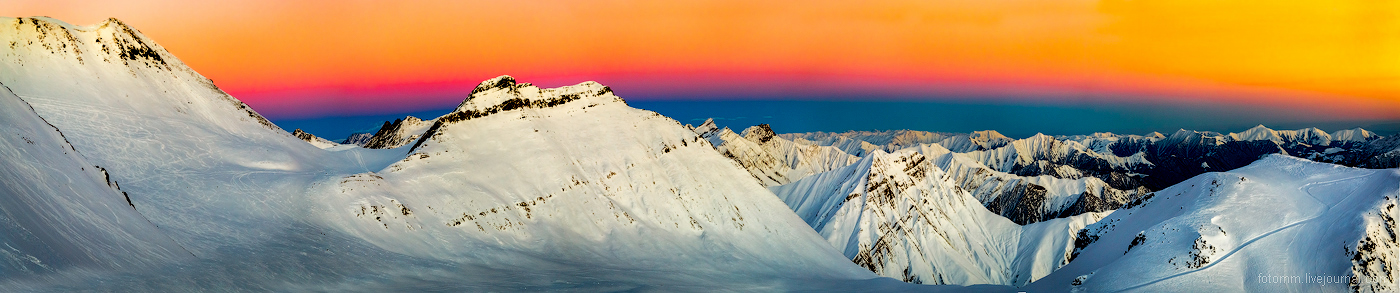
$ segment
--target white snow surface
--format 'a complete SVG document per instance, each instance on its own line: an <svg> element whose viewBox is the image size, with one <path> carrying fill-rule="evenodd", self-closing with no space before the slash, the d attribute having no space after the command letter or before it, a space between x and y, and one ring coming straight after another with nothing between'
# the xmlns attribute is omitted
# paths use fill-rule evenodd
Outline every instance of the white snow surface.
<svg viewBox="0 0 1400 293"><path fill-rule="evenodd" d="M61 271L146 268L167 262L192 259L191 255L156 228L127 203L119 182L109 181L107 171L90 163L68 143L63 135L33 112L32 108L10 92L6 86L0 86L0 129L0 161L5 163L0 170L0 280L25 278Z"/></svg>
<svg viewBox="0 0 1400 293"><path fill-rule="evenodd" d="M4 99L5 145L29 144L14 134L35 140L36 147L5 147L5 171L22 170L11 166L44 166L42 173L1 175L5 183L42 191L5 194L6 200L31 198L63 205L34 212L56 215L24 229L54 231L36 242L0 236L13 250L4 253L4 276L27 268L42 276L0 279L0 287L20 291L63 291L119 288L136 291L190 291L202 289L265 291L516 291L555 290L612 291L817 290L1008 290L1004 287L915 287L870 273L848 261L736 164L714 152L708 143L673 120L628 106L607 88L592 82L558 89L540 89L526 85L492 86L507 77L487 82L446 120L440 119L421 144L383 151L345 145L321 150L274 126L135 30L114 19L84 28L48 18L0 18L0 44L16 44L13 50L0 51L0 80L58 130L49 133L14 101ZM101 249L100 253L60 260L30 244L50 241L93 240L55 249L60 254ZM89 165L101 165L130 197L134 209L97 177ZM497 107L518 98L528 102L557 101L561 103L528 103L523 107ZM461 115L493 109L501 110L483 116ZM44 155L12 154L13 149ZM65 153L62 138L73 144Z"/></svg>
<svg viewBox="0 0 1400 293"><path fill-rule="evenodd" d="M1395 270L1383 270L1379 267L1397 263L1394 224L1396 196L1400 196L1400 171L1351 168L1273 154L1250 165L1227 172L1203 174L1163 190L1138 205L1115 211L1086 229L1086 235L1098 239L1083 249L1071 263L1029 286L1027 291L1115 292L1120 291L1214 291L1218 292L1341 291L1357 290L1382 292L1395 290ZM1358 278L1356 289L1334 281L1347 276Z"/></svg>
<svg viewBox="0 0 1400 293"><path fill-rule="evenodd" d="M988 211L979 201L957 185L950 176L924 155L911 149L892 153L876 150L852 165L802 179L790 184L770 188L801 217L847 257L881 275L918 283L939 284L978 284L1023 285L1048 274L1063 264L1072 248L1072 236L1081 228L1102 217L1104 213L1089 213L1022 226Z"/></svg>

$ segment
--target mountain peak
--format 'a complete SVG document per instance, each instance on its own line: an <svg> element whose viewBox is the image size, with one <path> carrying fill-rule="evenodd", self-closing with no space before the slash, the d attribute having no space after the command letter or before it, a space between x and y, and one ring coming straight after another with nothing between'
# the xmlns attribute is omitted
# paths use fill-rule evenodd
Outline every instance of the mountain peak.
<svg viewBox="0 0 1400 293"><path fill-rule="evenodd" d="M1259 141L1264 140L1281 141L1281 138L1277 132L1261 124L1239 133L1229 135L1236 140L1245 141Z"/></svg>
<svg viewBox="0 0 1400 293"><path fill-rule="evenodd" d="M1332 139L1336 141L1346 141L1363 142L1379 137L1373 132L1371 132L1360 127L1357 127L1352 129L1335 131L1331 135Z"/></svg>
<svg viewBox="0 0 1400 293"><path fill-rule="evenodd" d="M977 140L1008 139L1010 138L1002 134L995 130L984 130L982 131L974 131L969 134L970 138Z"/></svg>
<svg viewBox="0 0 1400 293"><path fill-rule="evenodd" d="M596 82L590 81L583 82L576 85L545 89L540 88L528 83L519 83L512 77L508 75L503 75L482 82L473 90L472 94L461 103L453 112L493 112L492 108L497 107L514 109L518 108L547 107L578 99L602 96L609 96L599 102L622 101L622 99L611 94L611 89Z"/></svg>
<svg viewBox="0 0 1400 293"><path fill-rule="evenodd" d="M576 101L583 100L589 103L585 108L612 103L626 104L623 99L612 94L612 90L608 87L592 81L583 82L576 85L542 89L529 83L517 83L515 79L507 74L481 82L473 91L454 111L437 119L417 141L411 149L417 149L424 141L435 136L442 127L462 121L484 117L497 113L518 110L551 108Z"/></svg>
<svg viewBox="0 0 1400 293"><path fill-rule="evenodd" d="M713 119L714 118L708 118L705 122L698 126L692 130L698 134L702 134L717 130L718 128Z"/></svg>
<svg viewBox="0 0 1400 293"><path fill-rule="evenodd" d="M100 22L94 26L99 29L109 27L130 28L130 26L126 24L122 21L114 17L110 17Z"/></svg>
<svg viewBox="0 0 1400 293"><path fill-rule="evenodd" d="M517 81L510 75L502 75L482 82L476 87L475 87L471 94L473 96L481 92L496 89L506 89L513 88L517 85Z"/></svg>
<svg viewBox="0 0 1400 293"><path fill-rule="evenodd" d="M393 121L386 121L376 133L362 144L363 148L380 149L387 149L400 147L418 138L432 123L432 121L425 121L413 116L407 116Z"/></svg>
<svg viewBox="0 0 1400 293"><path fill-rule="evenodd" d="M744 130L743 135L746 139L757 142L761 144L767 142L777 135L768 124L760 124Z"/></svg>

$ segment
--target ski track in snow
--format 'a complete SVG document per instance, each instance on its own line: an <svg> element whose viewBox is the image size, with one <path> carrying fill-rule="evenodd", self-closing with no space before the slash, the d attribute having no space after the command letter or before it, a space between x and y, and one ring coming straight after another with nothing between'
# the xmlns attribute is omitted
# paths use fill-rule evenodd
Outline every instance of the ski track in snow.
<svg viewBox="0 0 1400 293"><path fill-rule="evenodd" d="M1125 292L1132 291L1173 279L1179 277L1208 270L1216 265L1224 262L1231 256L1257 241L1268 237L1279 232L1301 225L1309 223L1325 215L1339 204L1349 199L1357 193L1354 190L1341 199L1336 201L1332 204L1328 205L1311 192L1310 188L1315 185L1326 184L1358 179L1377 175L1374 173L1371 174L1361 175L1326 181L1308 183L1296 188L1309 196L1320 205L1324 205L1328 206L1311 217L1284 226L1262 234L1243 242L1235 248L1224 254L1216 260L1209 263L1203 267L1193 270L1179 273L1155 280L1141 284L1113 291L1116 292Z"/></svg>

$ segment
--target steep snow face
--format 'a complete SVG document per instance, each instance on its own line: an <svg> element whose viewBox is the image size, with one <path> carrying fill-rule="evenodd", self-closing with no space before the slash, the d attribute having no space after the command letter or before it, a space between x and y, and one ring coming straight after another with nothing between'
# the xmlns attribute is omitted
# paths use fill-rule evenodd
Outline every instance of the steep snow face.
<svg viewBox="0 0 1400 293"><path fill-rule="evenodd" d="M600 279L654 278L660 284L686 279L746 283L774 279L864 279L876 277L847 261L734 162L716 153L705 139L675 121L655 113L631 108L604 86L592 82L545 90L504 76L484 82L456 111L439 118L412 148L412 154L381 171L357 174L323 182L315 192L326 196L327 204L315 212L344 231L396 252L412 256L510 269L542 262L599 272ZM640 273L658 270L669 272L662 275Z"/></svg>
<svg viewBox="0 0 1400 293"><path fill-rule="evenodd" d="M1022 227L990 212L948 178L947 174L921 153L910 150L891 153L876 150L855 164L809 177L790 184L772 188L798 215L853 261L880 275L917 283L940 284L987 284L1020 285L1045 275L1064 264L1072 242L1068 240L1079 229L1103 215L1094 213Z"/></svg>
<svg viewBox="0 0 1400 293"><path fill-rule="evenodd" d="M222 242L237 243L240 232L271 223L259 218L279 211L258 207L266 202L283 202L290 174L336 164L342 161L272 125L241 103L214 87L209 80L193 72L155 43L113 18L92 27L77 27L47 18L0 18L0 44L13 45L15 49L0 52L0 81L33 106L37 113L58 128L93 163L106 168L144 215L196 255L212 254ZM261 179L280 176L285 179L265 181Z"/></svg>
<svg viewBox="0 0 1400 293"><path fill-rule="evenodd" d="M0 281L81 268L92 269L127 269L146 268L169 261L191 259L191 255L152 225L129 204L117 181L113 181L105 169L91 164L67 142L63 134L42 120L27 104L11 93L7 87L0 86L0 128L0 162L4 162L0 172L0 247Z"/></svg>
<svg viewBox="0 0 1400 293"><path fill-rule="evenodd" d="M413 143L436 122L432 120L425 121L412 116L407 117L390 122L386 122L374 135L364 142L362 146L366 148L379 149L389 149L396 148Z"/></svg>
<svg viewBox="0 0 1400 293"><path fill-rule="evenodd" d="M1394 213L1395 198L1400 195L1400 171L1357 169L1273 154L1243 168L1228 172L1203 174L1156 193L1151 197L1128 205L1082 231L1076 238L1076 250L1071 263L1031 285L1026 289L1058 291L1116 291L1125 290L1170 291L1178 290L1239 292L1244 291L1344 290L1395 291L1395 271L1380 268L1397 262L1394 242ZM1348 285L1348 276L1357 282Z"/></svg>
<svg viewBox="0 0 1400 293"><path fill-rule="evenodd" d="M321 178L380 169L402 158L405 152L354 148L341 151L321 150L274 126L191 70L153 42L115 19L84 28L45 18L0 18L0 43L13 49L0 51L0 81L33 106L37 114L56 127L89 164L101 166L126 196L120 207L134 208L162 233L197 259L163 263L158 256L145 259L162 265L148 269L68 271L41 279L2 279L6 288L22 291L90 290L95 286L114 286L140 291L185 291L192 286L216 286L248 290L268 290L276 284L301 284L312 287L341 280L381 280L406 273L405 267L435 270L433 261L405 258L305 219L305 209L316 200L306 194L307 185ZM28 188L46 188L44 183L28 181ZM156 241L156 236L139 234L140 238ZM365 258L338 257L342 254Z"/></svg>
<svg viewBox="0 0 1400 293"><path fill-rule="evenodd" d="M319 148L324 149L340 146L341 145L328 140L303 131L300 129L295 129L292 134L295 137L302 140L307 142Z"/></svg>
<svg viewBox="0 0 1400 293"><path fill-rule="evenodd" d="M952 182L940 179L945 175L917 152L907 151L890 154L878 150L853 165L776 188L776 193L830 243L857 263L878 274L916 283L941 284L1007 284L1019 229L1017 225L985 210L979 202L956 189Z"/></svg>
<svg viewBox="0 0 1400 293"><path fill-rule="evenodd" d="M753 177L766 186L782 185L817 173L829 171L855 162L858 158L835 147L795 143L776 135L767 124L755 126L745 130L742 136L726 128L716 129L712 120L708 120L694 131L711 144L721 154L732 159L748 170Z"/></svg>

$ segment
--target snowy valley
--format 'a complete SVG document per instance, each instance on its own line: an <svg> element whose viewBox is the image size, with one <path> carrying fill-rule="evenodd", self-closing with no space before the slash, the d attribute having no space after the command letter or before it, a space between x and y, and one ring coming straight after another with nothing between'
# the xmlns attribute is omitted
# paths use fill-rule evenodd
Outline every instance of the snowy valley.
<svg viewBox="0 0 1400 293"><path fill-rule="evenodd" d="M86 27L42 17L0 19L0 116L0 289L20 291L128 290L133 291L943 291L1263 291L1306 290L1380 292L1397 290L1396 201L1400 194L1400 135L1382 136L1360 128L1329 133L1315 128L1277 131L1262 126L1231 134L1184 130L1170 134L1007 137L991 130L960 134L912 131L777 134L766 124L738 132L709 121L695 127L629 104L609 87L592 81L546 89L504 75L482 82L451 113L431 119L409 117L385 122L377 132L334 142L298 129L286 131L226 93L134 28L114 19ZM1298 275L1348 278L1346 283L1277 282Z"/></svg>

